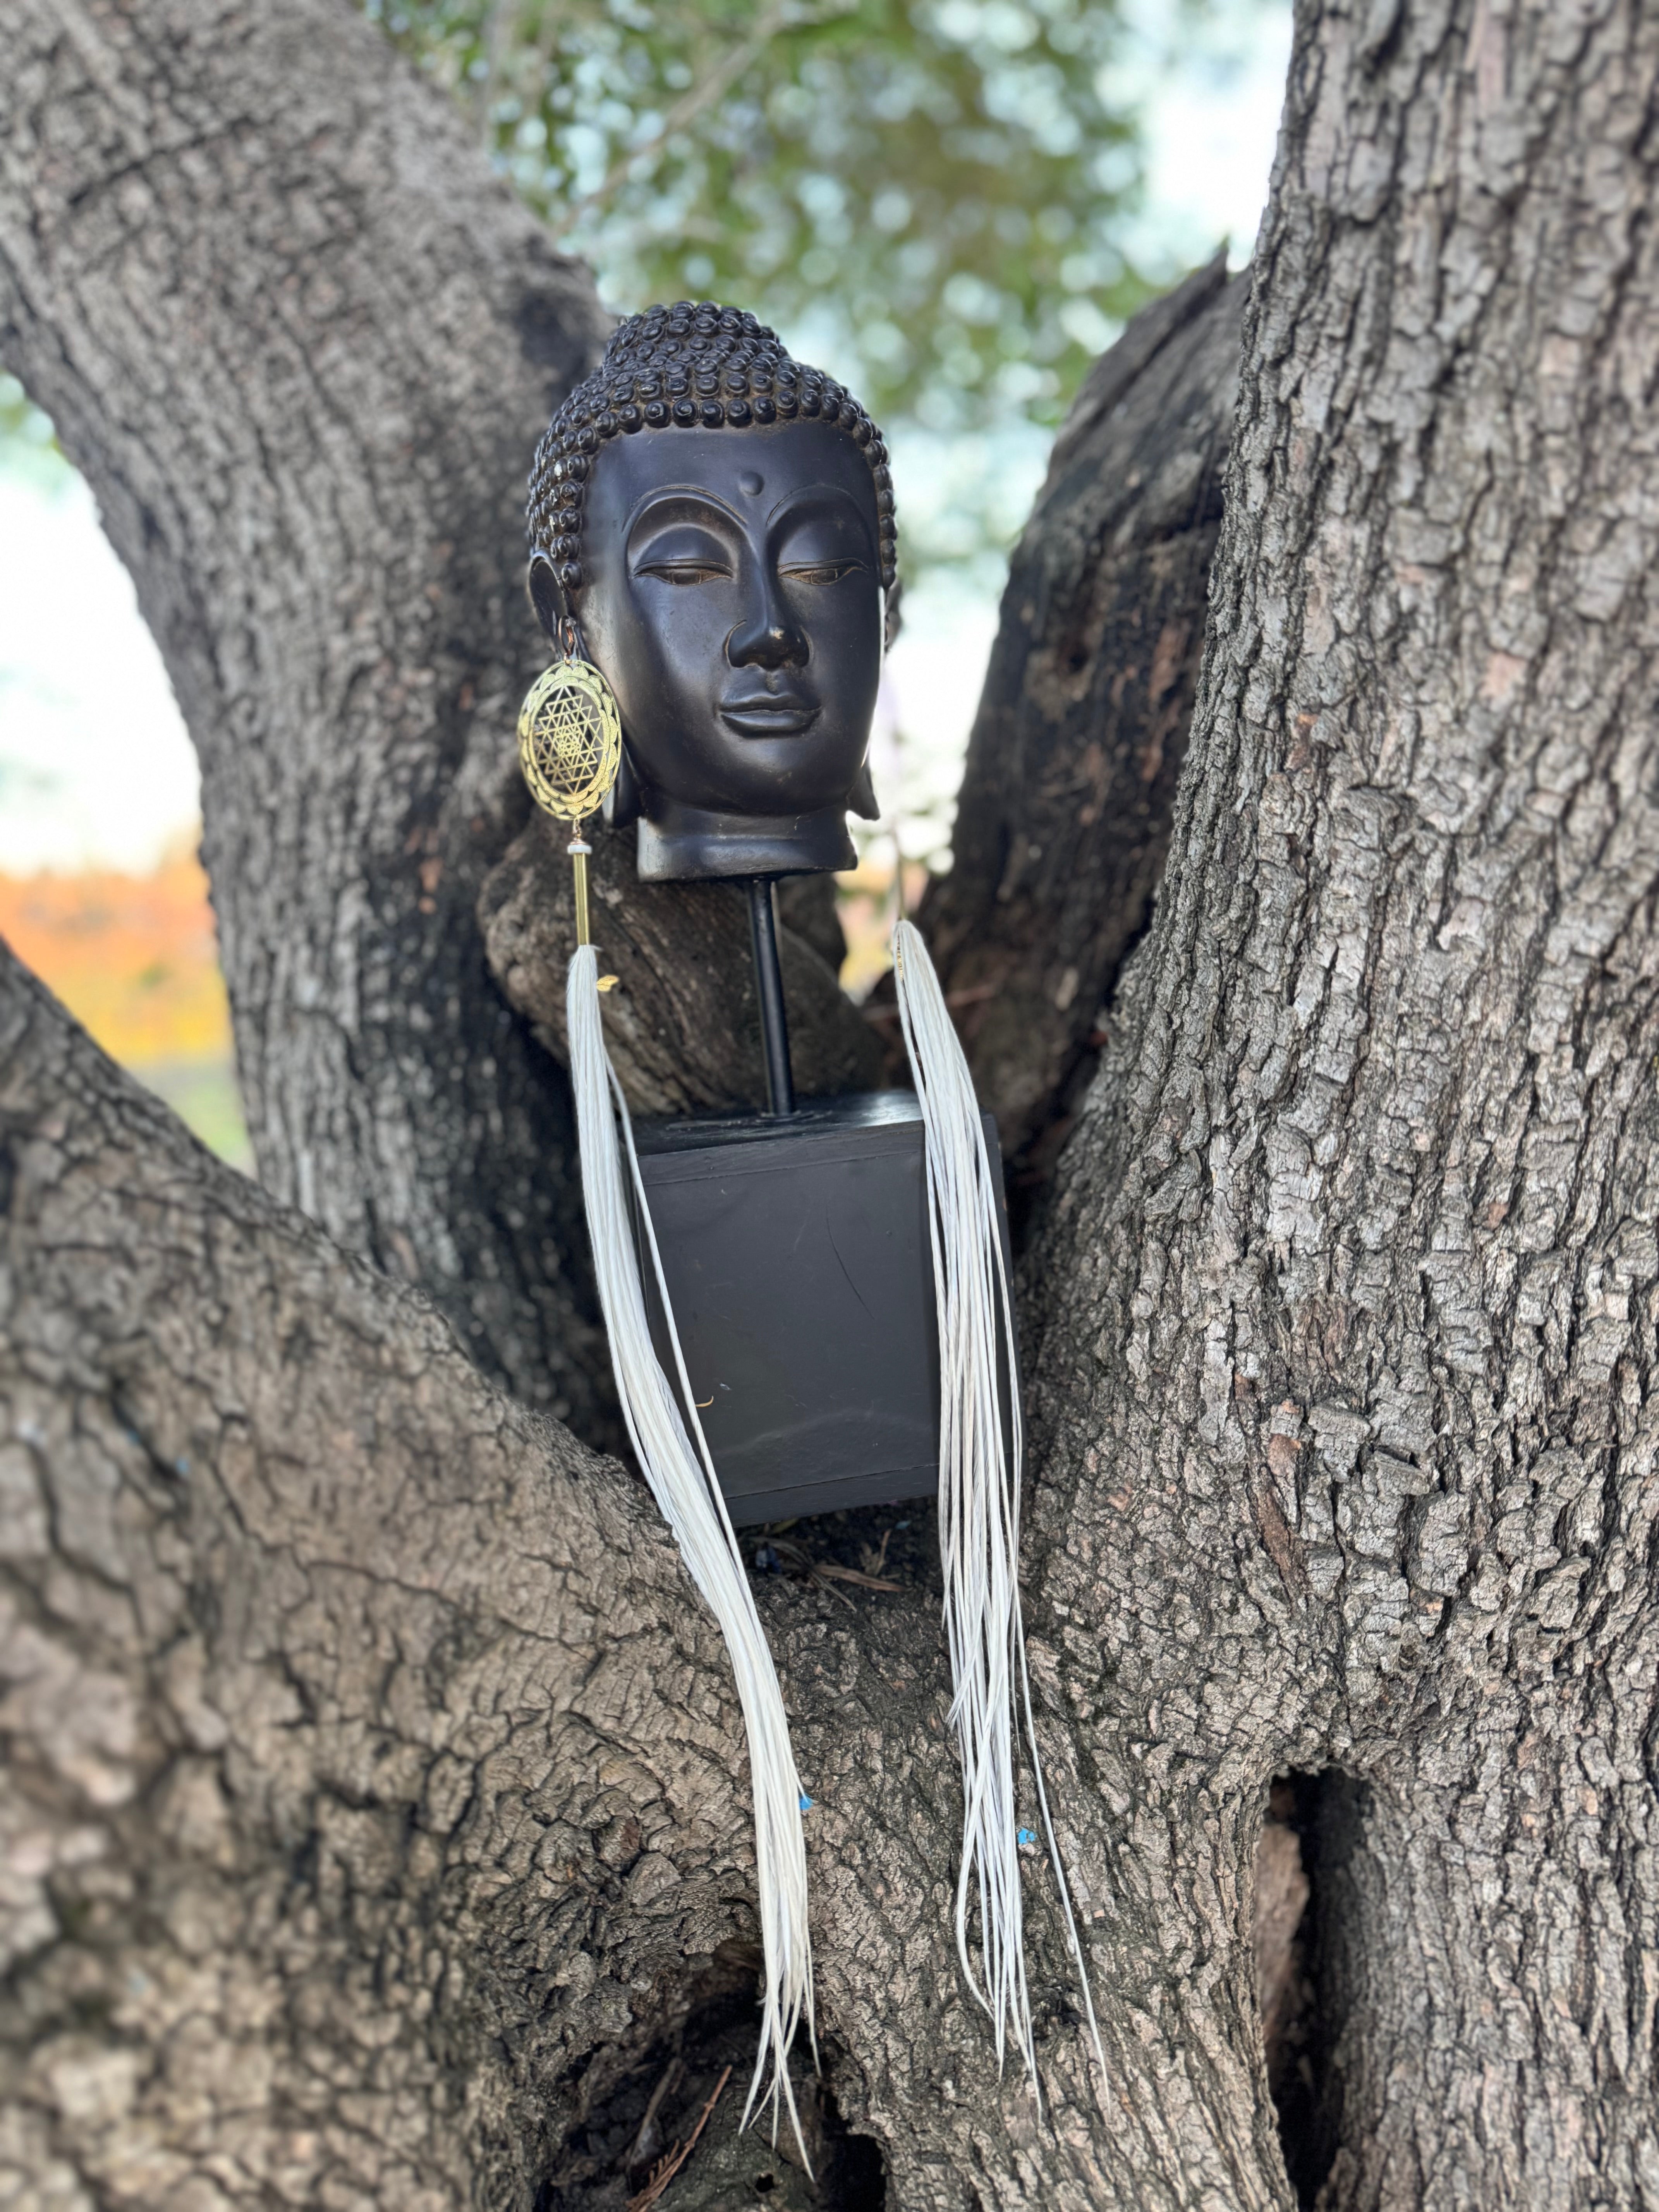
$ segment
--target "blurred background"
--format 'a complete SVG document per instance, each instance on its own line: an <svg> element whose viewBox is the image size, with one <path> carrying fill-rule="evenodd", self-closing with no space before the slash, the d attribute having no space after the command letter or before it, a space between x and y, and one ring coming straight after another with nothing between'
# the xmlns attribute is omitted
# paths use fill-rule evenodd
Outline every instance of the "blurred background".
<svg viewBox="0 0 1659 2212"><path fill-rule="evenodd" d="M1248 260L1266 195L1291 41L1290 0L364 0L366 14L458 103L482 144L623 313L682 295L733 300L775 325L793 351L851 386L881 422L894 455L905 623L883 683L873 761L884 818L860 830L861 868L843 887L852 988L873 981L897 863L910 904L927 870L948 866L953 793L993 636L1007 555L1041 481L1052 435L1089 364L1138 307L1225 244L1235 267ZM216 1150L248 1164L205 879L196 858L198 796L194 758L158 656L84 484L0 363L0 932L111 1052L165 1097Z"/></svg>

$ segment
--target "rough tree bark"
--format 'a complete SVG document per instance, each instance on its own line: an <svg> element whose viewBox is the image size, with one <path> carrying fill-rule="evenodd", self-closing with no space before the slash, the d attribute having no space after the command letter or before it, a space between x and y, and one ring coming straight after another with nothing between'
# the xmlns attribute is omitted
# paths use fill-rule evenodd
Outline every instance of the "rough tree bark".
<svg viewBox="0 0 1659 2212"><path fill-rule="evenodd" d="M766 1092L744 893L733 884L641 884L633 865L633 831L592 831L592 907L605 967L617 975L620 988L607 1000L606 1042L632 1109L641 1114L681 1114L764 1105ZM532 1033L562 1062L568 1060L564 982L575 921L568 836L539 815L528 823L482 885L477 909L490 968L508 1002L532 1024ZM800 1096L807 1097L878 1088L884 1056L872 1028L851 1016L834 965L801 936L784 927L781 944L793 1070ZM796 883L820 908L831 879L806 878ZM832 894L827 917L838 934Z"/></svg>
<svg viewBox="0 0 1659 2212"><path fill-rule="evenodd" d="M1046 483L1012 560L998 635L968 751L953 836L953 867L928 884L918 917L954 1006L981 1095L996 1110L1005 1156L1018 1184L1040 1184L1063 1141L1105 1032L1107 1005L1121 958L1144 930L1167 848L1173 799L1190 723L1234 404L1245 279L1228 279L1220 258L1144 312L1093 368L1056 442Z"/></svg>
<svg viewBox="0 0 1659 2212"><path fill-rule="evenodd" d="M477 1358L526 1398L603 1433L605 1394L572 1176L570 1120L563 1078L490 983L475 909L481 884L526 820L509 740L518 699L543 658L522 587L521 491L533 445L557 400L592 363L608 325L586 270L562 257L472 144L459 117L341 0L173 0L137 9L107 0L8 0L0 14L0 355L52 415L136 581L203 764L204 841L234 1019L240 1081L260 1178L344 1241L437 1296ZM742 918L726 916L719 967L741 969ZM846 1052L868 1049L851 1009L839 1007Z"/></svg>
<svg viewBox="0 0 1659 2212"><path fill-rule="evenodd" d="M558 1085L487 988L470 915L484 852L501 844L511 787L493 773L515 679L534 648L514 586L514 507L520 458L552 401L590 364L605 325L586 272L561 258L443 111L352 10L317 0L250 9L213 0L139 9L77 1L6 9L0 351L53 418L136 581L203 763L204 833L251 1135L262 1179L383 1266L433 1287L477 1352L528 1397L582 1413L593 1345L566 1262L571 1209ZM528 1177L524 1158L550 1134L547 1173Z"/></svg>
<svg viewBox="0 0 1659 2212"><path fill-rule="evenodd" d="M912 1529L898 1596L769 1581L763 1598L816 1804L810 1834L828 2076L818 2202L966 2207L1659 2206L1654 1360L1659 1321L1659 735L1648 580L1659 250L1648 221L1659 24L1636 0L1304 0L1274 185L1246 319L1206 649L1163 891L1116 991L1099 1067L1027 1248L1024 1304L1035 1430L1025 1558L1044 1756L1083 1909L1109 2062L1092 2081L1043 1886L1031 1898L1044 2116L989 2055L947 1930L957 1806L935 1588ZM684 2132L740 2021L752 1969L736 1708L714 1639L629 1477L522 1403L511 1327L539 1329L537 1374L580 1370L592 1342L518 1316L490 1340L509 1397L416 1291L349 1256L283 1199L303 1193L267 1127L268 1196L210 1162L14 968L0 969L4 1723L11 1951L0 2034L12 2201L54 2205L617 2206L659 2132ZM135 400L130 452L113 370L153 306L137 218L70 250L134 59L234 83L276 33L173 0L166 39L115 9L4 4L24 66L0 223L9 288L0 343L64 415L83 395L80 453L151 488L159 573L195 612L203 664L264 647L242 600L221 649L214 536L167 533L179 505L258 497L205 468L216 428L155 444L161 399ZM1119 867L1121 913L1067 915L1063 884L1026 890L1107 984L1162 833L1121 803L1135 735L1100 680L1127 622L1113 508L1085 480L1054 511L1103 517L1060 580L1091 616L1080 695L1124 822L1088 864ZM1254 1875L1272 1790L1311 1885L1298 1954L1274 1978L1310 1999L1276 2124L1255 1987ZM377 477L293 478L291 530L253 534L311 611L313 673L353 648L352 611L305 600L301 554ZM484 823L454 928L518 827L459 739L419 788ZM723 2111L666 2202L729 2206L757 2169ZM289 735L324 792L376 789L315 684ZM355 1159L365 1188L409 1123L398 1068L327 1074L338 1099L386 1098ZM1158 354L1213 345L1208 398L1151 453L1213 451L1219 319L1171 309ZM289 10L333 42L325 85L349 109L354 87L398 85L354 27ZM509 957L535 935L529 844L484 894ZM328 836L349 971L362 945L360 846ZM1015 609L1040 731L1071 728L1042 678L1048 616ZM1063 1102L1085 1031L1044 1030L1046 1073L1018 1111ZM280 199L234 299L284 298ZM289 999L243 983L278 1089ZM617 886L644 973L672 972L661 930ZM1010 988L1055 991L1018 911ZM441 1058L471 1017L435 990L422 1018ZM471 1257L424 1274L465 1320ZM296 841L306 781L264 752ZM388 1034L331 1001L330 1018L365 1054ZM769 2201L813 2202L792 2169L767 2166ZM441 1224L455 1192L435 1168L418 1196ZM192 312L229 359L237 315ZM385 1261L344 1201L327 1224ZM1000 908L977 865L951 896Z"/></svg>
<svg viewBox="0 0 1659 2212"><path fill-rule="evenodd" d="M1659 20L1638 6L1407 6L1305 12L1252 298L1204 678L1158 918L1116 1000L1110 1042L1031 1270L1039 1466L1030 1563L1068 1741L1111 1829L1079 1846L1120 2008L1115 2073L1127 2093L1111 2157L1129 2202L1271 2203L1283 2192L1264 2134L1244 1899L1268 1774L1300 1769L1315 1902L1310 1963L1324 2022L1297 2178L1328 2207L1648 2206L1659 2202L1653 1995L1659 1966L1655 1419L1659 731L1653 716L1659 246L1650 224Z"/></svg>

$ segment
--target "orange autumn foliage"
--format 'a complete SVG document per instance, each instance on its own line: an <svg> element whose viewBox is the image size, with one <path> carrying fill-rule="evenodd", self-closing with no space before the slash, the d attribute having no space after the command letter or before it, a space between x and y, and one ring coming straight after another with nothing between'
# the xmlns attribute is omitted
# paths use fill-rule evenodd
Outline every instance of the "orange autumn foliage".
<svg viewBox="0 0 1659 2212"><path fill-rule="evenodd" d="M896 916L893 863L866 854L855 870L836 876L839 912L848 950L840 973L841 984L855 999L862 1000L890 965L890 939ZM904 861L903 891L905 913L914 915L927 881L927 868L919 860Z"/></svg>
<svg viewBox="0 0 1659 2212"><path fill-rule="evenodd" d="M205 873L192 848L174 853L148 876L101 870L15 878L0 874L0 933L113 1058L140 1073L153 1063L228 1060L231 1049L229 1016Z"/></svg>
<svg viewBox="0 0 1659 2212"><path fill-rule="evenodd" d="M236 1086L228 1000L217 958L216 927L206 877L191 842L144 876L103 869L15 877L0 873L0 934L112 1057L157 1091L206 1143L240 1167L252 1164ZM842 980L855 996L863 996L889 964L888 940L894 916L892 866L870 860L837 880L848 948ZM921 863L905 863L906 908L913 911L927 880Z"/></svg>

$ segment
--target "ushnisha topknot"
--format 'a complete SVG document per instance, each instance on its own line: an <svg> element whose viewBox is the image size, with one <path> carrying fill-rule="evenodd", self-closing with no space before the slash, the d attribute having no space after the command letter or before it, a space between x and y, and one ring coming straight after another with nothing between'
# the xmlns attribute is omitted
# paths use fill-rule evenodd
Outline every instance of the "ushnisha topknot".
<svg viewBox="0 0 1659 2212"><path fill-rule="evenodd" d="M885 442L859 403L835 380L791 357L775 334L749 312L709 301L681 301L626 319L613 332L599 366L565 399L538 446L529 485L527 522L531 554L546 556L566 592L576 592L584 582L580 544L586 479L601 444L619 434L678 427L716 428L816 418L841 425L865 454L873 478L878 517L881 580L891 607L896 579L894 503Z"/></svg>

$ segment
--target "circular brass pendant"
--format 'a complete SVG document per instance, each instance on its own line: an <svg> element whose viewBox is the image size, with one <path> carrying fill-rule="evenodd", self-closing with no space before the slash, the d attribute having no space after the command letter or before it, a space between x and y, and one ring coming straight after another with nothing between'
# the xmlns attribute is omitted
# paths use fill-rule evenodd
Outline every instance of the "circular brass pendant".
<svg viewBox="0 0 1659 2212"><path fill-rule="evenodd" d="M572 658L557 660L538 678L523 702L518 725L520 766L536 803L557 819L578 823L597 811L619 772L622 732L615 697L606 679L591 662Z"/></svg>

